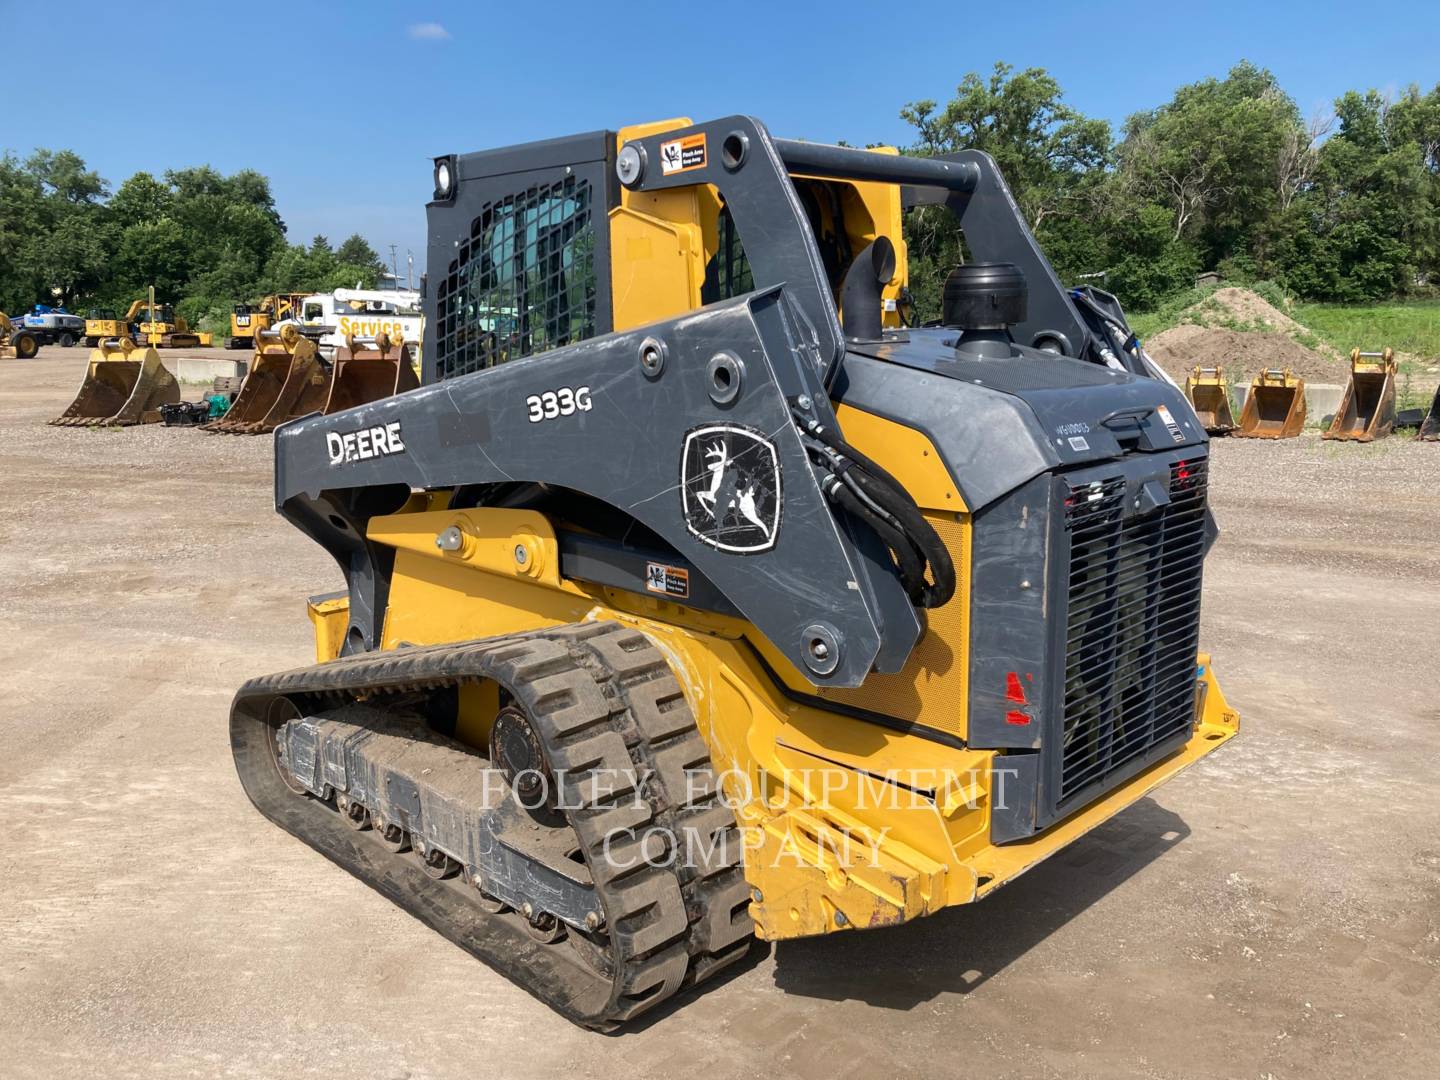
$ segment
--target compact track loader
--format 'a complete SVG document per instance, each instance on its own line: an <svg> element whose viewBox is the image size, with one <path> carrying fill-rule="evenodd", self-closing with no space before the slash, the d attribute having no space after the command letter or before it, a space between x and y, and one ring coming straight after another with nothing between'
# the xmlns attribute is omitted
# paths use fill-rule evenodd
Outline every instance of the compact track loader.
<svg viewBox="0 0 1440 1080"><path fill-rule="evenodd" d="M1223 435L1233 431L1236 425L1229 397L1229 382L1225 375L1223 367L1211 367L1197 366L1186 380L1185 393L1206 432L1211 435Z"/></svg>
<svg viewBox="0 0 1440 1080"><path fill-rule="evenodd" d="M1239 725L1198 645L1202 562L1217 532L1207 507L1208 441L1179 390L1159 377L1107 293L1061 288L989 156L972 150L932 160L776 139L755 119L736 116L699 124L677 120L435 160L421 387L275 430L277 510L336 559L347 588L310 601L319 663L245 682L231 706L231 744L243 786L263 814L576 1022L603 1030L638 1015L739 960L753 942L889 926L985 897L1230 739ZM975 261L952 272L936 324L908 326L902 212L954 213Z"/></svg>
<svg viewBox="0 0 1440 1080"><path fill-rule="evenodd" d="M1368 442L1387 435L1394 429L1396 417L1396 378L1398 367L1391 349L1387 348L1380 352L1363 352L1357 348L1350 353L1351 370L1339 404L1330 424L1322 434L1322 439Z"/></svg>
<svg viewBox="0 0 1440 1080"><path fill-rule="evenodd" d="M232 434L265 434L291 419L322 411L330 393L331 373L318 356L316 344L300 334L294 325L287 324L276 330L259 329L254 334L255 348L247 373L234 400L224 417L201 426L202 431Z"/></svg>
<svg viewBox="0 0 1440 1080"><path fill-rule="evenodd" d="M174 375L163 366L159 355L152 346L137 346L130 338L104 340L91 352L85 375L74 399L62 414L48 423L60 426L130 426L161 422L161 405L177 403L181 400L180 387Z"/></svg>
<svg viewBox="0 0 1440 1080"><path fill-rule="evenodd" d="M1266 369L1255 376L1242 408L1239 426L1232 434L1236 437L1245 438L1283 439L1299 436L1304 428L1307 412L1304 380L1288 370Z"/></svg>

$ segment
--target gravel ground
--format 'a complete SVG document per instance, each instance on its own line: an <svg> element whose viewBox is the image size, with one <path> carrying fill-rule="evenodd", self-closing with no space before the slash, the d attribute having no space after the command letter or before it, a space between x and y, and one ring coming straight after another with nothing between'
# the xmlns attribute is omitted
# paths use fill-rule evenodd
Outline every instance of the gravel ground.
<svg viewBox="0 0 1440 1080"><path fill-rule="evenodd" d="M0 361L0 617L7 654L0 679L0 977L0 1075L30 1077L337 1076L661 1077L703 1062L715 1075L843 1078L897 1070L996 1077L1433 1077L1440 1069L1440 794L1435 611L1440 610L1440 445L1217 441L1212 494L1223 535L1207 569L1203 640L1243 721L1242 737L987 901L893 930L782 944L713 990L618 1038L578 1030L259 817L247 803L230 767L225 718L232 689L247 676L307 662L312 646L302 598L340 584L335 566L271 511L269 441L154 428L109 432L46 428L76 386L85 353L47 348L36 362Z"/></svg>

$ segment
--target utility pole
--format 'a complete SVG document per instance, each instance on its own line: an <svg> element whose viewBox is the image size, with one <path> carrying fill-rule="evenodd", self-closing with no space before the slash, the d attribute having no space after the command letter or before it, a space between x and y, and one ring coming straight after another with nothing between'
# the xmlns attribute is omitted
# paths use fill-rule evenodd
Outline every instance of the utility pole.
<svg viewBox="0 0 1440 1080"><path fill-rule="evenodd" d="M393 243L389 244L392 258L392 279L398 286L398 273L397 250L397 245Z"/></svg>

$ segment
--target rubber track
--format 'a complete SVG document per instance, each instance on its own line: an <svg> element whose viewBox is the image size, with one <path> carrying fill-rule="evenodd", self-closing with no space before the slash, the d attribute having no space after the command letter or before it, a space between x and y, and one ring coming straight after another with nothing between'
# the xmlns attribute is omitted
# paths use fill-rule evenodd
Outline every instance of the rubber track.
<svg viewBox="0 0 1440 1080"><path fill-rule="evenodd" d="M385 697L489 678L503 686L530 718L561 781L566 816L579 839L605 912L613 965L609 995L602 1008L576 1009L580 995L557 990L552 979L528 978L532 965L522 957L497 956L497 950L471 948L514 981L581 1024L604 1029L644 1012L742 957L753 940L740 838L733 815L721 799L707 751L678 683L661 653L644 634L612 622L594 622L484 640L362 654L250 680L239 689L232 710L232 730L242 781L255 762L240 748L236 723L253 723L264 702L283 695L313 714L332 704L364 699L377 706ZM246 781L247 790L263 812L463 945L470 946L434 916L432 903L423 912L389 882L384 886L272 813ZM673 860L663 857L670 837L682 846ZM565 941L546 948L571 948Z"/></svg>

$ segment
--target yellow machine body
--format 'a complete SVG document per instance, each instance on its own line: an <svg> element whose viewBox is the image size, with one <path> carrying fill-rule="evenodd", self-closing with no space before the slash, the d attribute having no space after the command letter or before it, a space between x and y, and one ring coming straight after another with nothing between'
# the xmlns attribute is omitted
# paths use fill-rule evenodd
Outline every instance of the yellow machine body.
<svg viewBox="0 0 1440 1080"><path fill-rule="evenodd" d="M620 331L692 311L701 306L706 267L718 259L722 271L742 279L749 271L734 246L733 233L717 193L707 184L655 192L621 189L619 205L610 211L613 329ZM883 289L885 327L902 326L902 311L908 278L906 251L901 224L901 195L897 185L795 176L796 189L813 198L821 221L817 234L857 251L881 234L890 238L896 250L896 273ZM688 117L623 128L618 134L617 147L633 139L690 125ZM835 222L834 206L840 206L842 222ZM876 148L878 153L897 154L894 148Z"/></svg>
<svg viewBox="0 0 1440 1080"><path fill-rule="evenodd" d="M1243 406L1239 426L1232 434L1236 437L1249 438L1282 439L1299 436L1304 428L1307 412L1304 380L1288 370L1267 369L1259 373L1253 381Z"/></svg>
<svg viewBox="0 0 1440 1080"><path fill-rule="evenodd" d="M1003 752L954 748L919 737L856 723L847 716L789 698L772 683L772 670L797 694L813 689L748 623L559 577L558 541L545 516L529 511L444 509L444 497L416 497L416 509L372 521L368 539L395 548L396 560L383 648L449 642L593 620L615 620L647 633L669 655L742 827L757 936L770 940L891 925L981 898L1094 828L1237 734L1238 723L1202 654L1196 725L1187 746L1026 842L991 844L990 809L1006 777ZM939 716L938 701L963 702L964 594L958 592L948 617L942 608L903 672L874 678L859 690L829 692L836 701L869 699L900 719ZM910 489L959 555L965 549L966 517L936 457L887 454L886 464ZM310 602L319 662L338 657L350 615L344 598ZM478 691L462 705L457 737L479 748L490 735L486 696ZM851 409L846 432L896 437L913 448L924 436L879 418L861 419ZM453 526L464 539L456 551L438 550L435 537ZM963 739L967 730L962 714L951 733Z"/></svg>
<svg viewBox="0 0 1440 1080"><path fill-rule="evenodd" d="M1322 439L1331 440L1369 442L1387 435L1393 430L1396 416L1396 380L1398 365L1390 347L1378 353L1366 353L1356 348L1350 354L1350 374L1330 426L1322 434Z"/></svg>

